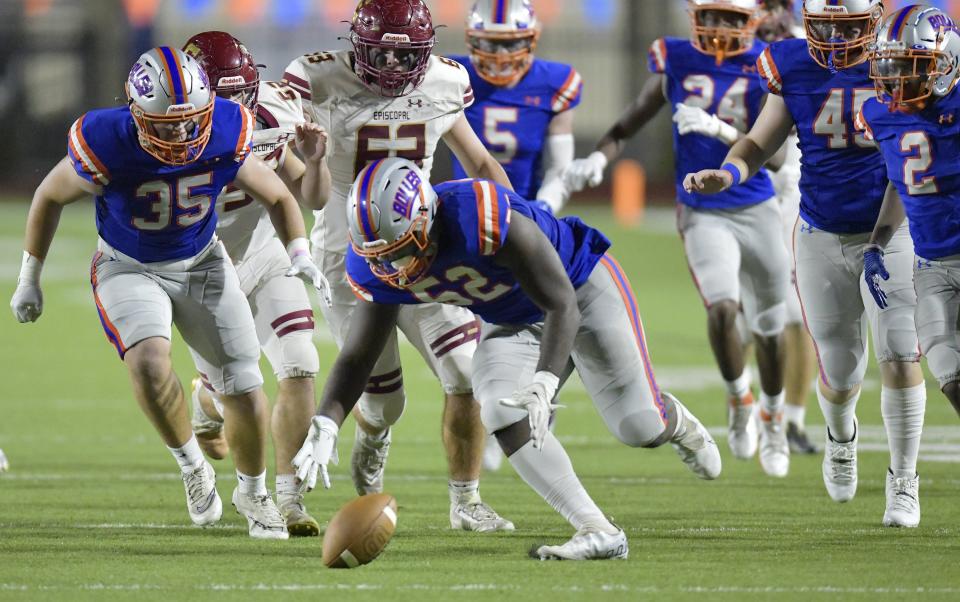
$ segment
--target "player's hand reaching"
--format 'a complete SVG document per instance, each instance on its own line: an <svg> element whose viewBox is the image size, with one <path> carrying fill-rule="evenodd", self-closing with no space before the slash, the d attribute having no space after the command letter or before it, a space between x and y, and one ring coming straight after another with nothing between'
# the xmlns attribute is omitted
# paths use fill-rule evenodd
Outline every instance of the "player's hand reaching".
<svg viewBox="0 0 960 602"><path fill-rule="evenodd" d="M676 110L673 116L673 121L677 124L678 134L683 135L694 133L716 138L730 145L736 142L740 133L732 126L715 115L710 114L700 108L679 103L674 106Z"/></svg>
<svg viewBox="0 0 960 602"><path fill-rule="evenodd" d="M42 313L43 303L43 297L40 285L40 272L42 268L42 261L24 251L20 274L10 305L16 318L20 323L33 322L37 320Z"/></svg>
<svg viewBox="0 0 960 602"><path fill-rule="evenodd" d="M290 242L287 248L290 257L291 265L285 275L289 277L298 277L307 283L313 285L327 307L332 304L331 291L329 283L322 272L310 258L309 244L305 238L299 238Z"/></svg>
<svg viewBox="0 0 960 602"><path fill-rule="evenodd" d="M869 290L879 308L883 309L887 307L887 298L885 293L880 287L880 280L888 280L890 276L883 262L884 253L882 248L878 245L869 245L865 248L863 257L864 265L864 279Z"/></svg>
<svg viewBox="0 0 960 602"><path fill-rule="evenodd" d="M528 415L532 441L535 449L542 449L546 435L549 430L549 424L551 412L564 406L551 403L556 394L560 379L555 375L546 371L537 371L531 383L514 392L510 398L498 400L501 405L526 411Z"/></svg>
<svg viewBox="0 0 960 602"><path fill-rule="evenodd" d="M296 125L295 129L296 139L296 145L298 150L306 161L317 162L324 158L326 154L327 134L324 128L315 123L309 122L305 122Z"/></svg>
<svg viewBox="0 0 960 602"><path fill-rule="evenodd" d="M731 173L725 170L713 169L708 169L693 173L686 174L683 184L684 190L691 193L714 194L721 192L730 188L733 184L733 177Z"/></svg>
<svg viewBox="0 0 960 602"><path fill-rule="evenodd" d="M318 474L325 489L332 488L327 467L329 463L338 464L338 456L336 446L339 428L333 420L326 416L316 414L312 419L306 439L301 449L293 459L292 464L296 472L296 478L300 483L305 485L307 490L311 490L316 486Z"/></svg>
<svg viewBox="0 0 960 602"><path fill-rule="evenodd" d="M564 170L561 177L568 190L575 192L582 191L586 186L595 187L603 181L603 173L608 161L605 155L599 151L595 151L585 158L574 160Z"/></svg>

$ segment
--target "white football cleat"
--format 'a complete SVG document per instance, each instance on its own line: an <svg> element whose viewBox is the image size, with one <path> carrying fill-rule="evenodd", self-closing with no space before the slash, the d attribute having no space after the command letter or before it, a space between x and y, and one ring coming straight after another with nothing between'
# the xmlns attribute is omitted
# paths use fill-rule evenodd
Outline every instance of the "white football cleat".
<svg viewBox="0 0 960 602"><path fill-rule="evenodd" d="M451 529L480 532L513 531L515 527L511 521L503 518L487 504L483 502L475 503L451 503L450 510Z"/></svg>
<svg viewBox="0 0 960 602"><path fill-rule="evenodd" d="M186 493L187 506L190 517L194 525L205 526L211 525L219 521L222 515L222 502L216 490L216 475L212 466L205 459L199 467L189 472L182 472L182 477Z"/></svg>
<svg viewBox="0 0 960 602"><path fill-rule="evenodd" d="M610 534L591 528L582 528L567 542L558 546L543 545L531 550L531 556L541 560L588 560L627 559L629 551L627 539L623 530L619 528L616 534Z"/></svg>
<svg viewBox="0 0 960 602"><path fill-rule="evenodd" d="M847 502L854 498L857 488L858 477L857 460L858 426L855 420L855 434L851 442L838 442L833 439L828 428L826 430L826 443L822 468L824 484L830 497L837 502Z"/></svg>
<svg viewBox="0 0 960 602"><path fill-rule="evenodd" d="M288 493L282 493L278 491L276 495L278 509L285 521L290 536L299 537L311 537L320 535L320 525L307 511L303 502L303 493L299 491Z"/></svg>
<svg viewBox="0 0 960 602"><path fill-rule="evenodd" d="M494 435L488 435L486 439L485 445L482 458L482 466L485 471L498 471L502 464L504 457L503 453L498 441Z"/></svg>
<svg viewBox="0 0 960 602"><path fill-rule="evenodd" d="M669 393L663 392L662 395L673 402L677 410L679 424L671 444L687 467L700 478L710 480L715 479L720 475L722 466L720 453L716 442L698 419L677 399Z"/></svg>
<svg viewBox="0 0 960 602"><path fill-rule="evenodd" d="M895 477L892 471L888 468L886 479L886 507L883 518L882 526L914 528L918 527L921 515L919 497L919 476L909 477Z"/></svg>
<svg viewBox="0 0 960 602"><path fill-rule="evenodd" d="M232 502L237 512L246 518L248 522L248 530L250 537L257 539L274 539L285 540L289 538L286 522L269 494L263 495L251 495L241 494L238 486L232 493Z"/></svg>
<svg viewBox="0 0 960 602"><path fill-rule="evenodd" d="M773 417L761 409L759 413L760 430L759 451L759 456L761 467L767 475L775 477L786 477L789 471L789 445L786 434L782 411Z"/></svg>
<svg viewBox="0 0 960 602"><path fill-rule="evenodd" d="M356 425L355 432L355 441L351 457L351 473L353 482L358 494L363 495L382 492L385 466L392 436L389 428L381 439L376 439L370 436L360 427Z"/></svg>
<svg viewBox="0 0 960 602"><path fill-rule="evenodd" d="M758 443L758 429L753 412L754 404L752 393L748 392L740 401L745 403L736 404L734 399L728 400L728 445L735 458L742 460L747 460L753 457L757 451Z"/></svg>
<svg viewBox="0 0 960 602"><path fill-rule="evenodd" d="M2 449L0 449L0 472L5 472L9 470L9 462Z"/></svg>

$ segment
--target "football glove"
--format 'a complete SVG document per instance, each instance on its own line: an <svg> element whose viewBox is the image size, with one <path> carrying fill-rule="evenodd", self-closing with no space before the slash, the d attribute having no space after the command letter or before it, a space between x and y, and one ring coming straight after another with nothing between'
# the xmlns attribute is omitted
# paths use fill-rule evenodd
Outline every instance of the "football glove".
<svg viewBox="0 0 960 602"><path fill-rule="evenodd" d="M325 489L331 488L327 465L332 462L336 466L339 461L336 446L339 428L333 420L326 416L320 415L314 415L307 436L301 449L293 459L292 464L296 472L296 479L310 491L316 486L318 474Z"/></svg>
<svg viewBox="0 0 960 602"><path fill-rule="evenodd" d="M552 403L557 391L559 380L557 376L547 371L538 371L530 384L514 392L510 398L500 399L499 403L504 406L523 410L528 413L529 424L534 448L541 450L549 428L549 423L552 411L564 406Z"/></svg>
<svg viewBox="0 0 960 602"><path fill-rule="evenodd" d="M605 155L599 151L595 151L583 159L576 159L564 169L562 176L568 190L572 192L582 191L586 186L595 187L603 181L603 173L608 161Z"/></svg>
<svg viewBox="0 0 960 602"><path fill-rule="evenodd" d="M285 274L289 277L298 277L308 284L312 284L327 307L332 304L331 292L329 283L323 274L310 258L309 251L309 244L305 238L299 238L290 242L287 249L291 262L291 266Z"/></svg>
<svg viewBox="0 0 960 602"><path fill-rule="evenodd" d="M888 280L890 276L883 262L884 252L882 248L878 245L869 245L865 248L863 257L864 265L864 279L869 290L879 308L883 309L887 307L887 298L885 293L880 287L880 280Z"/></svg>
<svg viewBox="0 0 960 602"><path fill-rule="evenodd" d="M11 301L10 305L17 320L21 323L36 321L42 313L43 297L39 281L43 262L24 250L21 268L16 288Z"/></svg>
<svg viewBox="0 0 960 602"><path fill-rule="evenodd" d="M731 125L721 120L718 116L708 113L700 108L687 105L678 102L675 106L676 110L673 116L673 121L677 124L678 134L683 135L695 133L718 139L729 145L734 144L739 137L739 132Z"/></svg>

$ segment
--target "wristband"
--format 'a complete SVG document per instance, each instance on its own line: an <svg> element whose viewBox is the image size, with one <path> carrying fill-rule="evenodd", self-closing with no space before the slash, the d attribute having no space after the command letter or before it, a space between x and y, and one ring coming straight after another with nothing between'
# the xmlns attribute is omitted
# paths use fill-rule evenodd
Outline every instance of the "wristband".
<svg viewBox="0 0 960 602"><path fill-rule="evenodd" d="M32 255L28 251L23 251L22 261L20 271L18 278L18 282L27 282L35 284L39 284L41 269L42 271L43 261Z"/></svg>
<svg viewBox="0 0 960 602"><path fill-rule="evenodd" d="M286 249L291 260L300 255L304 255L309 256L310 252L309 245L309 241L303 237L292 239L286 248Z"/></svg>
<svg viewBox="0 0 960 602"><path fill-rule="evenodd" d="M745 181L748 174L744 163L730 161L723 164L720 169L726 171L732 175L734 185L741 184Z"/></svg>

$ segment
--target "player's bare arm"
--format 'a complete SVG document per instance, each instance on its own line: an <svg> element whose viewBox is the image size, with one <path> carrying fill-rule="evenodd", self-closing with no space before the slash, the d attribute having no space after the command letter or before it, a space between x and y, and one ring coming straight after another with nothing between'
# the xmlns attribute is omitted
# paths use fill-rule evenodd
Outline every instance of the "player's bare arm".
<svg viewBox="0 0 960 602"><path fill-rule="evenodd" d="M306 231L302 216L296 199L279 176L255 155L250 155L244 162L237 174L234 184L239 188L254 197L266 207L278 236L285 245L296 239L306 239Z"/></svg>
<svg viewBox="0 0 960 602"><path fill-rule="evenodd" d="M528 218L515 211L511 211L510 226L505 242L494 258L496 263L511 270L524 292L545 313L540 356L537 371L547 371L559 376L568 362L580 321L580 314L574 289L555 249L537 225Z"/></svg>
<svg viewBox="0 0 960 602"><path fill-rule="evenodd" d="M471 127L465 116L461 114L453 126L442 138L463 166L467 174L473 178L491 180L513 190L512 184L502 167L484 146Z"/></svg>
<svg viewBox="0 0 960 602"><path fill-rule="evenodd" d="M315 123L305 122L296 126L296 147L303 159L290 155L286 159L279 175L286 181L289 177L292 181L287 184L303 206L313 210L320 210L325 206L331 191L332 179L326 162L327 142L327 134L323 127Z"/></svg>
<svg viewBox="0 0 960 602"><path fill-rule="evenodd" d="M63 206L89 196L98 194L101 187L93 184L77 175L72 166L69 157L64 157L47 175L35 191L28 216L26 230L24 249L32 256L42 261L45 259L56 231Z"/></svg>
<svg viewBox="0 0 960 602"><path fill-rule="evenodd" d="M890 182L887 187L876 224L870 238L869 244L878 246L882 248L887 245L905 219L905 212L903 204L894 184Z"/></svg>
<svg viewBox="0 0 960 602"><path fill-rule="evenodd" d="M795 125L792 117L783 99L779 96L769 95L766 103L749 133L732 147L723 162L725 168L704 170L685 176L684 187L688 192L696 192L704 194L714 194L725 190L738 183L742 183L757 173L762 166L781 148ZM735 182L734 173L739 175Z"/></svg>

